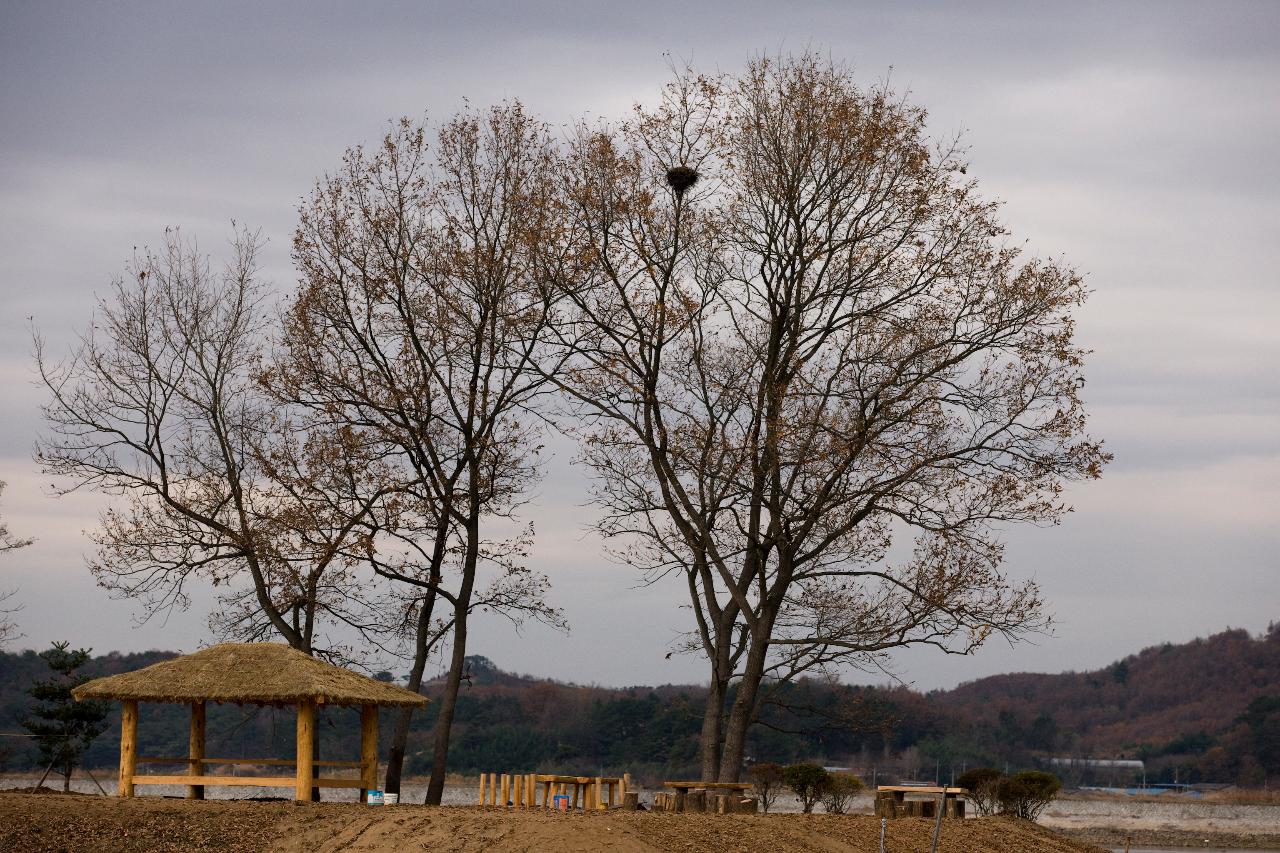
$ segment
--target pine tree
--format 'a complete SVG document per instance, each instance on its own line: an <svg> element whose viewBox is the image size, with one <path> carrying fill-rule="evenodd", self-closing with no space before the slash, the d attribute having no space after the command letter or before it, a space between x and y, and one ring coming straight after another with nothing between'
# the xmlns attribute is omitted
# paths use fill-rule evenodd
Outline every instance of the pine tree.
<svg viewBox="0 0 1280 853"><path fill-rule="evenodd" d="M39 654L54 673L53 678L35 681L27 692L37 703L32 713L22 720L22 725L35 736L44 763L64 776L63 790L68 792L71 775L92 741L105 730L109 707L107 703L96 701L76 702L71 691L89 678L75 673L90 657L90 649L69 650L69 642L55 642L51 649Z"/></svg>

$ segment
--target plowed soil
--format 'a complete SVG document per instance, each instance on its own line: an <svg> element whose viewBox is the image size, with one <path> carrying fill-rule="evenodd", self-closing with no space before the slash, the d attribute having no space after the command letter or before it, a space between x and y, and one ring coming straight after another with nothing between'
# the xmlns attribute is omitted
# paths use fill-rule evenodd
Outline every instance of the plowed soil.
<svg viewBox="0 0 1280 853"><path fill-rule="evenodd" d="M159 853L163 851L207 851L291 853L338 851L345 853L387 853L409 851L572 853L580 851L731 853L773 853L777 851L812 851L819 853L878 850L879 820L868 816L802 815L681 815L613 811L583 815L460 807L429 808L420 806L372 807L353 804L226 801L189 801L142 797L130 800L88 796L6 793L0 795L0 851L18 853ZM1068 839L1031 824L1002 819L945 821L939 850L945 853L994 853L1001 850L1028 853L1082 853L1101 849ZM894 853L928 851L934 823L924 818L889 821L886 850Z"/></svg>

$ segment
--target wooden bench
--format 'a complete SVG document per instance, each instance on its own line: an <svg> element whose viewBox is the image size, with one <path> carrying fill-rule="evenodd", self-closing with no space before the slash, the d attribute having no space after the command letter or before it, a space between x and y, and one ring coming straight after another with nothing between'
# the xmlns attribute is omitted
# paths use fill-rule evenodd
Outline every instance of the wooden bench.
<svg viewBox="0 0 1280 853"><path fill-rule="evenodd" d="M965 788L928 786L878 786L875 801L875 816L888 818L907 817L935 817L940 803L943 817L963 819L965 815L965 798L969 792ZM927 799L907 799L908 794L929 795Z"/></svg>
<svg viewBox="0 0 1280 853"><path fill-rule="evenodd" d="M197 788L202 799L205 786L283 787L297 787L296 775L285 776L207 775L205 766L252 766L297 768L297 761L293 759L279 759L203 758L140 756L135 758L136 764L187 765L188 769L185 774L137 774L132 776L132 784L136 786L157 785L184 785ZM348 778L312 777L312 787L359 789L363 802L369 788L376 787L376 770L364 761L334 761L312 760L313 767L351 768L360 770L361 778Z"/></svg>

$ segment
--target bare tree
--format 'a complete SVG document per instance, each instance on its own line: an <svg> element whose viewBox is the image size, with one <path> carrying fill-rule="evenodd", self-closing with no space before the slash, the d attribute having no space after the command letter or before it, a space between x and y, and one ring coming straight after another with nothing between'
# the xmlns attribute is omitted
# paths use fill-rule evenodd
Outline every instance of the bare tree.
<svg viewBox="0 0 1280 853"><path fill-rule="evenodd" d="M9 604L16 594L15 590L0 591L0 648L19 637L18 625L12 620L13 615L22 608L15 604ZM0 553L16 550L30 545L33 540L29 539L19 539L11 534L6 524L0 518ZM0 480L0 495L7 484Z"/></svg>
<svg viewBox="0 0 1280 853"><path fill-rule="evenodd" d="M287 315L284 354L278 366L278 384L296 403L376 436L389 463L399 467L398 480L418 507L416 533L381 537L388 551L369 554L377 573L409 588L406 624L412 624L416 649L408 688L418 690L428 654L446 634L452 653L434 734L434 757L427 803L441 802L452 722L464 668L470 615L480 606L518 620L530 617L562 625L560 614L543 599L548 582L522 565L530 533L518 527L517 512L537 474L539 421L526 412L556 370L546 362L545 335L549 309L539 275L556 221L554 151L545 127L527 116L518 103L458 115L441 128L433 152L424 126L402 119L374 151L350 150L337 174L323 179L302 209L294 256L304 279ZM387 777L387 790L398 789L408 714L399 719Z"/></svg>
<svg viewBox="0 0 1280 853"><path fill-rule="evenodd" d="M326 431L293 422L254 377L268 339L264 291L257 278L258 236L237 230L232 262L218 274L194 245L167 231L162 252L137 255L109 298L100 300L93 324L68 360L51 363L37 334L37 367L52 397L43 410L49 432L36 447L44 472L69 480L60 494L87 487L116 497L93 536L98 549L90 567L101 586L141 603L145 617L189 604L188 585L198 580L227 590L211 622L222 635L252 640L276 635L303 652L346 659L349 651L323 632L325 627L377 628L359 592L345 546L386 492L376 459L362 458L359 431Z"/></svg>
<svg viewBox="0 0 1280 853"><path fill-rule="evenodd" d="M1014 639L1044 626L1042 604L1035 584L1013 585L1001 571L1000 526L1013 522L1054 523L1067 509L1060 497L1064 480L1097 477L1108 456L1084 434L1082 351L1072 343L1072 313L1086 296L1078 276L1057 262L1018 260L992 203L981 199L955 144L933 144L925 134L925 113L881 86L863 91L839 65L809 56L757 60L737 79L678 74L659 106L614 129L581 131L570 157L567 182L575 217L575 266L560 282L573 311L556 327L573 358L560 383L576 404L588 460L600 473L604 533L619 538L627 558L656 577L676 570L685 576L696 623L691 642L711 663L710 693L702 740L703 776L737 780L746 739L769 678L786 680L817 667L876 666L896 647L923 644L964 655L995 634ZM903 537L916 543L907 557L892 545ZM722 706L730 681L737 685L731 707Z"/></svg>

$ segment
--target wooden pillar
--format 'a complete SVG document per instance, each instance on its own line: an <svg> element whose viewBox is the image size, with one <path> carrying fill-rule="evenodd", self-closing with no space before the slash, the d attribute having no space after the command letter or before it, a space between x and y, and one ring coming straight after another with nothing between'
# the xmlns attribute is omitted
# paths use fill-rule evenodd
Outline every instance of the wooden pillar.
<svg viewBox="0 0 1280 853"><path fill-rule="evenodd" d="M479 786L478 805L482 807L485 805L485 796L486 774L482 772L479 775Z"/></svg>
<svg viewBox="0 0 1280 853"><path fill-rule="evenodd" d="M298 703L296 727L296 755L295 800L300 801L312 801L314 761L313 740L316 729L316 706L313 701L305 700Z"/></svg>
<svg viewBox="0 0 1280 853"><path fill-rule="evenodd" d="M367 802L368 791L378 787L378 707L374 705L363 705L361 711L361 788L359 802Z"/></svg>
<svg viewBox="0 0 1280 853"><path fill-rule="evenodd" d="M118 797L134 797L134 779L136 764L136 736L138 713L138 704L136 700L123 700L122 705L120 751L118 786Z"/></svg>
<svg viewBox="0 0 1280 853"><path fill-rule="evenodd" d="M195 776L204 776L203 760L205 756L206 710L206 703L201 701L191 703L189 743L189 754L188 775ZM192 784L187 786L186 799L200 800L204 799L204 786Z"/></svg>
<svg viewBox="0 0 1280 853"><path fill-rule="evenodd" d="M599 809L604 798L602 796L602 777L595 777L594 782L593 808ZM610 792L612 790L610 786Z"/></svg>

